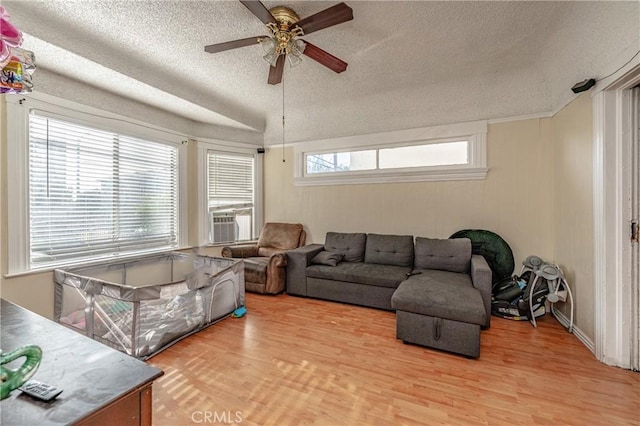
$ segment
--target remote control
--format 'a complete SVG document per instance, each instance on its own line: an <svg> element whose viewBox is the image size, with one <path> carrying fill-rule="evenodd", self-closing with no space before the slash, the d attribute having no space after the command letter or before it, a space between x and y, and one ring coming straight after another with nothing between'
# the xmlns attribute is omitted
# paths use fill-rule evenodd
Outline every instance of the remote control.
<svg viewBox="0 0 640 426"><path fill-rule="evenodd" d="M29 380L22 385L19 389L26 394L38 399L45 401L49 401L53 399L59 395L63 390L50 385L34 380Z"/></svg>

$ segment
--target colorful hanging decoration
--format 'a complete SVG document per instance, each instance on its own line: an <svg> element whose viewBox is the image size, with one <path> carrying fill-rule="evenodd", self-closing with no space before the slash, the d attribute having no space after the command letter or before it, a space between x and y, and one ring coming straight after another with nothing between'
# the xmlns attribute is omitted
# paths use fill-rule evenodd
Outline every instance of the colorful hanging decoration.
<svg viewBox="0 0 640 426"><path fill-rule="evenodd" d="M35 69L35 58L33 52L20 48L23 40L21 32L9 22L9 16L3 6L0 6L0 93L24 93L31 92L33 87L31 75Z"/></svg>

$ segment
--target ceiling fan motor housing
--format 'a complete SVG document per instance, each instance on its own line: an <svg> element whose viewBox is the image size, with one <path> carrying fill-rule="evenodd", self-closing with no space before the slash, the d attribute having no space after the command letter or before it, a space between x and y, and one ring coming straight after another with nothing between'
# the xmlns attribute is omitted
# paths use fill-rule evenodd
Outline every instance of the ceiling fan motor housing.
<svg viewBox="0 0 640 426"><path fill-rule="evenodd" d="M279 24L281 29L287 31L291 26L291 25L299 21L300 19L298 15L291 9L285 6L277 6L269 9L269 11Z"/></svg>
<svg viewBox="0 0 640 426"><path fill-rule="evenodd" d="M277 23L268 23L267 26L277 42L276 49L277 54L287 54L291 53L291 46L290 42L296 38L304 35L302 28L296 26L295 28L291 29L292 25L299 21L299 16L290 8L283 6L277 6L269 10L273 17L276 19Z"/></svg>

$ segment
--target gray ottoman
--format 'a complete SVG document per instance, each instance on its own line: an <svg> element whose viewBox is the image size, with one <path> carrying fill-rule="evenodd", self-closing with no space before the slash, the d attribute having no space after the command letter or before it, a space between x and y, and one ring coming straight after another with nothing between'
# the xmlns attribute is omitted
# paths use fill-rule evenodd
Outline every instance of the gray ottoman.
<svg viewBox="0 0 640 426"><path fill-rule="evenodd" d="M391 304L396 311L397 337L407 343L411 343L452 352L474 358L480 357L480 328L486 323L486 313L481 294L472 284L470 275L462 273L434 270L424 270L420 274L412 276L399 285L392 297Z"/></svg>

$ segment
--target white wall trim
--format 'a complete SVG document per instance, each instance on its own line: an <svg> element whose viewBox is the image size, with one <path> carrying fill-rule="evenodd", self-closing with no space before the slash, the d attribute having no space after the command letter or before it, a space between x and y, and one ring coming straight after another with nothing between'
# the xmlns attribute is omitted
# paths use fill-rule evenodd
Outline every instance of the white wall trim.
<svg viewBox="0 0 640 426"><path fill-rule="evenodd" d="M604 90L597 92L593 98L594 136L593 157L594 165L594 270L595 353L597 358L607 364L631 369L634 320L632 320L633 309L631 305L632 295L630 271L630 240L628 235L630 231L627 221L630 210L630 201L627 195L630 178L629 165L631 138L631 94L629 89L640 83L640 64Z"/></svg>
<svg viewBox="0 0 640 426"><path fill-rule="evenodd" d="M593 97L593 119L594 133L593 164L594 178L593 176L594 224L594 309L595 354L597 359L603 360L603 345L605 325L603 321L604 311L605 289L603 284L606 280L605 266L606 252L606 247L604 243L605 231L604 190L605 183L604 172L604 104L605 100L604 93L600 93Z"/></svg>
<svg viewBox="0 0 640 426"><path fill-rule="evenodd" d="M509 122L516 121L520 121L533 119L550 118L554 116L559 110L554 112L548 111L536 113L522 115L491 119L488 120L488 124L496 124Z"/></svg>
<svg viewBox="0 0 640 426"><path fill-rule="evenodd" d="M150 137L164 141L180 143L189 139L188 135L150 124L124 116L101 110L61 98L41 93L35 92L18 96L6 97L7 105L14 104L24 105L29 109L35 109L64 116L66 120L73 119L89 123L94 127L105 127L110 130L116 129L133 136Z"/></svg>
<svg viewBox="0 0 640 426"><path fill-rule="evenodd" d="M573 334L593 353L595 353L595 345L593 341L579 328L574 325L573 328ZM568 318L564 314L558 310L555 310L555 316L559 323L566 329L568 329L570 322Z"/></svg>
<svg viewBox="0 0 640 426"><path fill-rule="evenodd" d="M181 249L187 247L189 243L189 234L188 230L189 226L188 207L188 142L186 141L180 144L177 148L178 154L178 223L179 230L178 241L178 248Z"/></svg>
<svg viewBox="0 0 640 426"><path fill-rule="evenodd" d="M360 184L387 183L412 182L455 180L478 180L485 179L488 172L488 168L469 168L454 170L437 170L399 174L396 172L380 173L363 175L343 175L339 176L307 177L298 177L294 178L294 186L301 186Z"/></svg>
<svg viewBox="0 0 640 426"><path fill-rule="evenodd" d="M199 144L205 144L211 148L208 149L214 149L220 151L226 151L230 152L235 153L241 152L249 154L256 154L259 146L251 143L238 142L219 139L208 138L200 137L196 137L195 139Z"/></svg>
<svg viewBox="0 0 640 426"><path fill-rule="evenodd" d="M487 120L461 123L418 128L399 130L369 134L363 134L336 138L316 140L295 143L294 146L297 150L307 152L312 151L340 149L342 150L366 146L374 146L423 141L438 139L445 139L477 134L487 132Z"/></svg>
<svg viewBox="0 0 640 426"><path fill-rule="evenodd" d="M198 142L197 147L197 228L198 246L203 246L209 244L210 227L209 220L207 213L208 212L207 179L207 153L208 149L207 144L202 144Z"/></svg>
<svg viewBox="0 0 640 426"><path fill-rule="evenodd" d="M254 231L257 237L260 233L264 219L264 201L263 190L264 168L264 154L258 153L256 145L212 139L200 139L196 141L197 143L197 177L198 199L197 224L198 246L212 245L209 239L210 231L210 226L208 214L208 198L207 182L208 178L207 171L207 151L226 152L233 154L241 154L254 157L255 162L254 203Z"/></svg>
<svg viewBox="0 0 640 426"><path fill-rule="evenodd" d="M7 247L8 253L7 274L23 272L28 261L29 253L28 243L29 239L28 178L28 144L23 143L27 138L28 116L25 112L25 107L21 105L18 98L7 96L6 110L7 118L7 179L12 182L7 186L8 218L7 235Z"/></svg>

